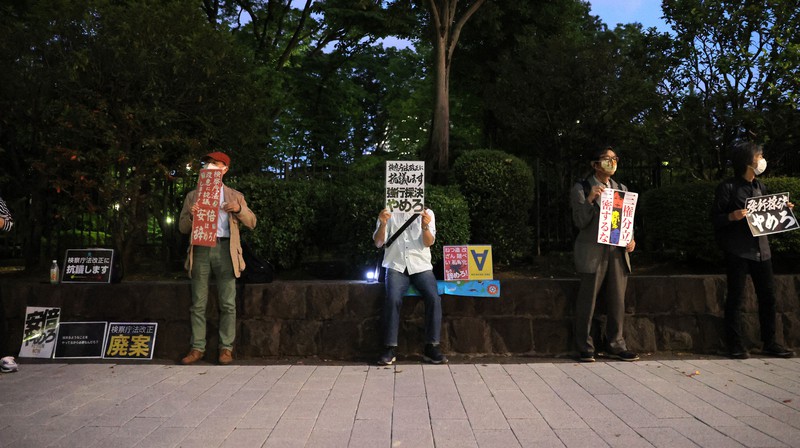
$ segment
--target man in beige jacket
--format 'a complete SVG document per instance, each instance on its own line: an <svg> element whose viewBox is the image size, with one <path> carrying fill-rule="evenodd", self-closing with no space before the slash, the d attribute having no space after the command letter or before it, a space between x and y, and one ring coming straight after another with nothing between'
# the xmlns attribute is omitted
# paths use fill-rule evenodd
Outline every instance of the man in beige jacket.
<svg viewBox="0 0 800 448"><path fill-rule="evenodd" d="M243 225L252 229L256 224L256 217L248 207L243 194L224 185L220 191L220 208L218 212L217 239L215 247L190 246L186 264L192 282L192 304L190 311L192 336L190 352L180 361L186 365L193 364L204 357L206 341L206 309L210 277L212 270L216 279L219 299L220 318L219 327L219 363L225 365L231 363L233 359L232 353L236 330L236 299L235 282L245 268L240 241L239 226ZM196 189L187 194L180 216L179 229L182 233L190 234L192 230L192 222L199 209L196 199L197 193ZM224 175L229 170L230 158L222 152L213 152L203 158L204 168L222 170Z"/></svg>

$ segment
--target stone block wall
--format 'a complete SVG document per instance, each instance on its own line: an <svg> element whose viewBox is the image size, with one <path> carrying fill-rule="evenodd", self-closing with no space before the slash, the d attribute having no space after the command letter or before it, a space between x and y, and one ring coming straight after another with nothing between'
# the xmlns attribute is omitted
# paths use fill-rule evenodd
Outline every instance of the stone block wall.
<svg viewBox="0 0 800 448"><path fill-rule="evenodd" d="M242 360L285 356L315 356L325 359L359 360L371 359L379 349L379 320L384 286L376 283L323 281L305 282L279 282L242 286L238 302L236 356ZM449 354L557 356L570 354L573 350L572 309L578 286L577 279L512 279L501 281L502 297L498 299L443 296L442 347ZM190 332L188 314L190 303L190 285L188 281L166 282L127 282L109 285L52 285L40 283L5 281L0 284L0 298L5 319L0 324L4 337L0 345L3 354L16 354L21 345L25 306L57 306L62 308L62 321L87 321L158 322L155 358L178 359L188 350ZM717 353L723 350L722 319L725 290L725 276L635 276L630 278L626 301L625 335L630 349L642 352L674 351L702 353ZM776 276L778 303L778 340L791 347L800 347L800 275ZM404 302L399 351L406 354L420 353L423 344L424 304L420 298L410 297ZM752 286L748 283L744 314L746 334L753 348L759 345L758 314ZM208 360L214 360L218 343L216 301L213 287L209 305ZM595 335L596 343L602 344L601 328L604 320L600 314ZM602 300L597 313L603 313Z"/></svg>

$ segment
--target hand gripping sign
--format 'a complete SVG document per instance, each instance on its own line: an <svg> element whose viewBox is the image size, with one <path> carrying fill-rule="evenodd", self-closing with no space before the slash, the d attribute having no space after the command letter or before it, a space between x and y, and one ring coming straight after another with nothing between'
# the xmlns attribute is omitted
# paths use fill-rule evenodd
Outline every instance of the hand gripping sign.
<svg viewBox="0 0 800 448"><path fill-rule="evenodd" d="M220 193L222 186L222 181L223 171L210 169L202 169L199 174L196 203L200 207L192 222L191 245L214 247L216 244L218 212L220 208Z"/></svg>
<svg viewBox="0 0 800 448"><path fill-rule="evenodd" d="M600 198L600 216L597 241L598 243L619 246L627 246L633 238L634 215L638 197L637 193L605 188Z"/></svg>
<svg viewBox="0 0 800 448"><path fill-rule="evenodd" d="M746 217L748 225L753 236L760 236L789 231L800 228L797 220L788 206L789 200L789 192L766 195L746 199L745 206L748 212Z"/></svg>

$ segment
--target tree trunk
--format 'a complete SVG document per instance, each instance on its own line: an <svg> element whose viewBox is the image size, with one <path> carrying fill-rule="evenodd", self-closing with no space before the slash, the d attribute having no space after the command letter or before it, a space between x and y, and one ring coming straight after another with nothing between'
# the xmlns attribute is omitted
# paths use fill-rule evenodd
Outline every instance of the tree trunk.
<svg viewBox="0 0 800 448"><path fill-rule="evenodd" d="M449 113L449 66L446 53L446 39L439 37L436 44L435 97L434 108L428 155L429 166L433 173L432 180L440 179L449 168L449 124L450 120Z"/></svg>
<svg viewBox="0 0 800 448"><path fill-rule="evenodd" d="M428 177L436 184L445 179L449 166L449 130L450 126L449 105L449 76L453 54L460 35L461 30L470 17L478 10L485 0L477 0L456 20L456 6L459 0L429 0L429 5L434 33L435 69L435 102L430 137L426 159L434 175Z"/></svg>

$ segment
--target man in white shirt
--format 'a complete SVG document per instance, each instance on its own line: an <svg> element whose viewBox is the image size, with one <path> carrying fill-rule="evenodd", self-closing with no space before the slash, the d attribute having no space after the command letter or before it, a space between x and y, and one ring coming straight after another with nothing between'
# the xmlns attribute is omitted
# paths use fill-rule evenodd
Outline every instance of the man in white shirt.
<svg viewBox="0 0 800 448"><path fill-rule="evenodd" d="M410 284L414 285L425 300L425 324L426 342L422 358L427 362L438 364L448 362L439 347L441 328L441 299L438 293L437 283L432 270L430 247L434 244L436 231L434 212L426 208L421 214L416 215L411 224L386 247L382 266L386 269L386 295L384 303L382 317L384 349L378 360L379 365L391 365L396 359L402 300ZM392 213L384 208L379 214L373 239L377 247L383 247L392 236L396 234L412 215L408 213Z"/></svg>

